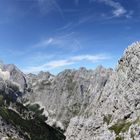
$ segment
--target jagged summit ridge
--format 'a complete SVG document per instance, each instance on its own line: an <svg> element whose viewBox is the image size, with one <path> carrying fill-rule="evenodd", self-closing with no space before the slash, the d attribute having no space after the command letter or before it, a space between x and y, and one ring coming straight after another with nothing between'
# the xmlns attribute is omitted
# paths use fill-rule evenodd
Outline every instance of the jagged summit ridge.
<svg viewBox="0 0 140 140"><path fill-rule="evenodd" d="M82 138L83 140L90 139L97 140L95 139L103 140L101 139L113 140L120 139L129 140L134 139L138 140L139 138L139 132L140 128L139 123L139 119L140 115L139 111L140 107L140 93L139 95L140 87L140 81L139 83L140 75L140 52L139 54L140 48L140 43L135 43L130 46L125 52L122 58L119 60L117 68L115 72L113 72L104 88L103 92L98 101L96 106L92 106L92 109L90 110L91 116L87 118L85 117L79 116L75 118L72 118L66 133L67 137L67 140L79 140Z"/></svg>

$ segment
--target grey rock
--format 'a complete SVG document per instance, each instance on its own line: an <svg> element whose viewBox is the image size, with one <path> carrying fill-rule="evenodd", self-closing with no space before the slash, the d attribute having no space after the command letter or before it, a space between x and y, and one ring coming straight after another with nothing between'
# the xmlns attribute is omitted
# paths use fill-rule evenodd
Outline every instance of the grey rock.
<svg viewBox="0 0 140 140"><path fill-rule="evenodd" d="M96 101L101 96L103 89L105 86L112 72L112 69L106 69L101 66L100 66L93 70L86 70L85 68L81 68L78 70L64 70L66 71L60 73L56 76L54 76L48 73L42 73L38 75L34 76L28 75L27 77L31 90L32 88L32 93L29 93L30 96L27 98L32 102L41 102L46 108L49 114L49 117L48 122L51 122L51 120L55 120L55 122L60 121L63 125L65 130L66 129L70 121L70 119L78 115L81 115L89 109L91 103L94 103L96 106Z"/></svg>
<svg viewBox="0 0 140 140"><path fill-rule="evenodd" d="M19 131L18 133L15 127L11 125L6 123L2 118L1 116L0 118L0 139L5 138L9 136L10 137L14 137L19 140L23 140L25 139L19 136Z"/></svg>
<svg viewBox="0 0 140 140"><path fill-rule="evenodd" d="M140 128L139 124L140 110L139 112L140 96L140 81L139 83L140 75L139 76L140 68L140 52L139 54L140 48L140 43L135 43L137 44L133 44L127 49L126 49L124 54L122 58L120 59L116 69L112 74L110 78L105 86L104 90L103 90L101 98L96 102L96 106L91 105L93 109L89 110L91 113L90 119L92 120L90 124L93 131L95 126L95 122L100 124L99 125L99 129L94 131L94 132L89 135L90 131L88 130L89 126L86 130L86 122L87 118L85 116L82 122L84 125L81 129L79 121L75 122L78 123L76 128L74 122L74 125L72 119L66 132L67 140L73 140L71 139L79 140L83 137L86 139L91 139L95 140L99 139L99 140L103 139L112 140L116 139L117 137L122 139L127 140L139 139L139 128ZM76 132L79 128L80 126L80 132L76 133L73 136L72 131ZM81 135L78 139L77 135Z"/></svg>
<svg viewBox="0 0 140 140"><path fill-rule="evenodd" d="M17 83L15 84L19 85L20 89L22 92L27 88L27 84L25 76L25 74L18 69L15 65L11 64L3 64L3 62L0 66L0 69L4 72L9 72L9 73L10 76L8 80L12 80L10 81Z"/></svg>
<svg viewBox="0 0 140 140"><path fill-rule="evenodd" d="M134 139L138 140L140 136L140 125L139 127L140 119L139 121L140 113L140 43L136 42L128 47L125 51L123 56L119 60L115 70L110 69L106 69L101 66L98 67L94 70L87 70L84 68L77 70L66 70L62 72L55 76L48 73L47 74L43 73L36 75L32 76L28 75L27 80L32 92L27 94L30 101L33 102L40 102L45 107L48 112L49 116L48 122L52 125L57 124L57 122L61 122L61 126L65 130L65 134L68 140L114 140L118 138L128 140Z"/></svg>

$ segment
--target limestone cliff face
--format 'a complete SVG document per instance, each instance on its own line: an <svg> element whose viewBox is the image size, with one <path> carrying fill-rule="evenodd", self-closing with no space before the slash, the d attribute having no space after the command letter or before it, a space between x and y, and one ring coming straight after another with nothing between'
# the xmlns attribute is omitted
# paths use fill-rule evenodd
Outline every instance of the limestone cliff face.
<svg viewBox="0 0 140 140"><path fill-rule="evenodd" d="M118 62L116 69L114 71L111 69L106 69L100 66L93 70L87 70L84 68L77 70L66 70L55 76L48 73L41 73L37 76L29 75L27 76L28 82L32 91L30 92L29 97L32 102L41 102L46 108L49 117L48 122L53 125L54 124L61 123L61 128L65 130L66 140L113 140L123 139L128 140L134 139L138 140L140 136L140 129L139 125L140 121L139 116L140 118L140 43L138 42L128 47L125 51L122 57Z"/></svg>
<svg viewBox="0 0 140 140"><path fill-rule="evenodd" d="M66 130L71 118L75 117L75 116L84 114L84 112L88 112L88 110L90 106L90 104L95 104L95 106L98 99L99 99L106 84L113 70L109 69L105 69L101 65L94 70L87 70L84 68L78 69L80 70L64 70L66 71L60 73L56 76L54 76L48 73L41 73L37 76L34 76L28 75L28 79L30 87L32 90L32 92L28 94L32 95L28 97L30 101L35 102L40 102L45 106L47 111L48 111L49 116L48 123L56 125L57 121L62 124L64 130ZM43 74L45 76L40 76Z"/></svg>
<svg viewBox="0 0 140 140"><path fill-rule="evenodd" d="M102 140L106 139L107 140L115 140L119 139L123 140L134 140L132 139L138 140L140 137L140 101L140 43L134 43L125 50L123 57L119 60L118 65L116 69L112 74L105 87L100 98L97 103L96 106L92 106L92 107L91 111L89 108L90 113L91 113L90 117L86 117L85 113L84 116L78 116L74 118L72 118L70 122L66 132L67 140L81 140L79 139L86 140L88 139L93 140L98 140L96 139Z"/></svg>

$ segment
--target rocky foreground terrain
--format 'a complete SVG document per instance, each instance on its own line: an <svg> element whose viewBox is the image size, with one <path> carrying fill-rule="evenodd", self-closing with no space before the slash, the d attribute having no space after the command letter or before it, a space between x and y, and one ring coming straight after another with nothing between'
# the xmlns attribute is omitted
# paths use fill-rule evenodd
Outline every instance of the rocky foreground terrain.
<svg viewBox="0 0 140 140"><path fill-rule="evenodd" d="M108 140L140 140L140 43L136 42L127 48L118 62L115 70L103 68L102 66L98 66L95 70L86 70L85 68L81 68L78 70L66 70L55 76L47 72L41 72L37 75L31 74L26 75L13 65L7 65L1 64L0 67L0 119L0 138L9 137L15 137L19 140L24 140L28 139L35 140Z"/></svg>
<svg viewBox="0 0 140 140"><path fill-rule="evenodd" d="M58 130L55 128L50 126L46 123L47 117L44 108L40 106L41 105L35 103L33 104L27 103L27 102L23 97L28 91L29 90L26 81L25 75L18 69L13 65L7 65L1 64L0 67L0 139L3 140L65 140L65 137L60 130Z"/></svg>

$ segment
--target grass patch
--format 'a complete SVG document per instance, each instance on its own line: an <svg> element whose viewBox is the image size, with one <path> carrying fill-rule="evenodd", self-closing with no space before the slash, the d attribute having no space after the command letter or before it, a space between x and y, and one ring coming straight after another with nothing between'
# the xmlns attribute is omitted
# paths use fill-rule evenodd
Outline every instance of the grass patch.
<svg viewBox="0 0 140 140"><path fill-rule="evenodd" d="M58 131L48 125L44 122L37 118L33 119L27 119L29 120L24 119L18 114L14 111L6 108L7 107L0 107L0 116L7 122L11 124L16 128L18 128L16 129L21 128L18 130L23 137L27 140L64 140L65 138L65 136L64 136ZM26 131L28 135L25 134Z"/></svg>
<svg viewBox="0 0 140 140"><path fill-rule="evenodd" d="M121 120L119 121L115 124L109 128L109 130L113 130L117 136L118 135L119 135L120 132L126 132L132 124L132 122L128 122L125 120Z"/></svg>
<svg viewBox="0 0 140 140"><path fill-rule="evenodd" d="M118 136L117 136L115 140L123 140L122 137Z"/></svg>
<svg viewBox="0 0 140 140"><path fill-rule="evenodd" d="M109 113L106 117L105 115L103 119L104 123L108 123L106 124L109 125L111 121L112 115L110 114Z"/></svg>

